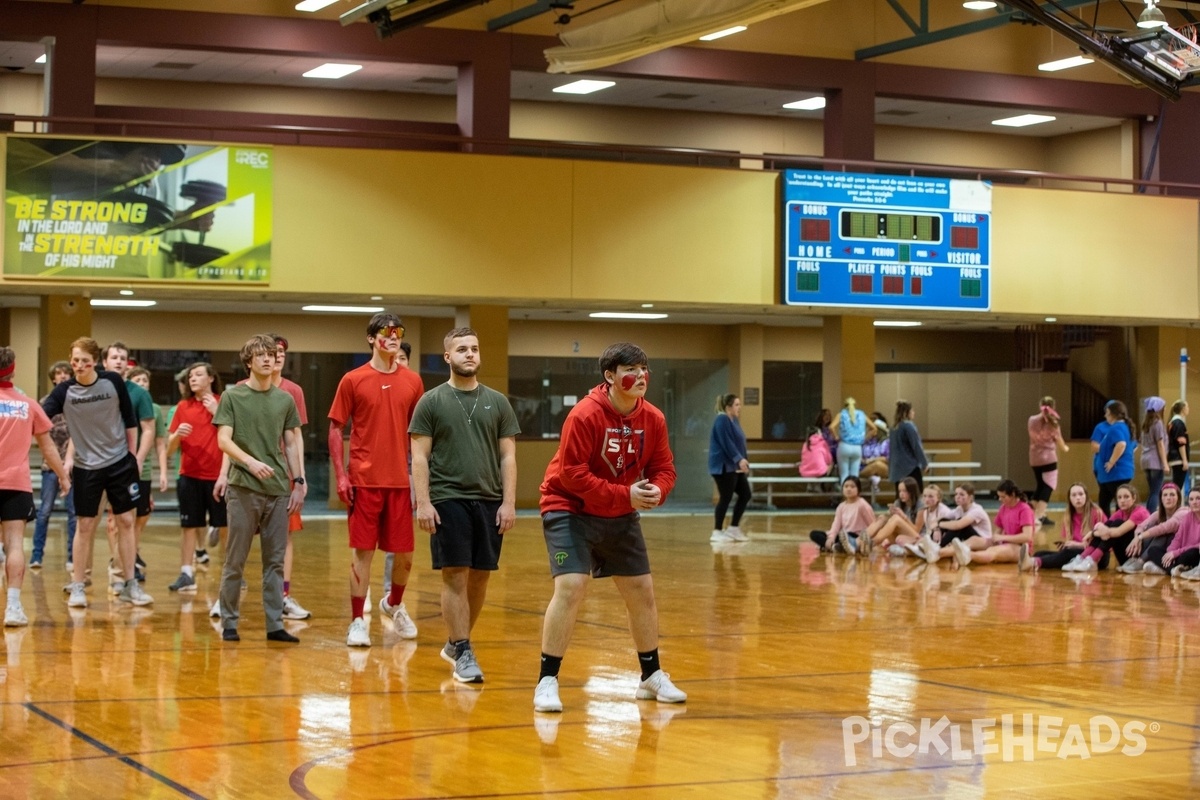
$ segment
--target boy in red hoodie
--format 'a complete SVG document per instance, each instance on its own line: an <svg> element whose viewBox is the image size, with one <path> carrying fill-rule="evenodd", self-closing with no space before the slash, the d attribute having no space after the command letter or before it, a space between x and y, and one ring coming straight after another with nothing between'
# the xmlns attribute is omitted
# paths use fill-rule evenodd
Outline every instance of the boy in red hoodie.
<svg viewBox="0 0 1200 800"><path fill-rule="evenodd" d="M571 410L563 425L559 449L548 466L541 488L540 507L554 590L544 621L540 675L534 698L535 712L561 712L557 678L579 609L592 578L611 577L626 604L642 675L635 697L671 703L685 702L686 696L659 667L657 610L639 512L661 505L675 484L676 476L663 413L644 399L650 374L644 350L628 342L609 346L598 359L604 381Z"/></svg>

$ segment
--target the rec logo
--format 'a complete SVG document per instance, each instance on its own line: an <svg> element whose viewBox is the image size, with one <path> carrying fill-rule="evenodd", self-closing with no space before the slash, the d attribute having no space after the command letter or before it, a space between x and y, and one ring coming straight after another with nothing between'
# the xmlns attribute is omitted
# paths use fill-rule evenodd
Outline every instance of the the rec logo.
<svg viewBox="0 0 1200 800"><path fill-rule="evenodd" d="M255 169L266 169L270 167L269 155L266 151L256 150L239 149L235 151L235 163L249 166Z"/></svg>

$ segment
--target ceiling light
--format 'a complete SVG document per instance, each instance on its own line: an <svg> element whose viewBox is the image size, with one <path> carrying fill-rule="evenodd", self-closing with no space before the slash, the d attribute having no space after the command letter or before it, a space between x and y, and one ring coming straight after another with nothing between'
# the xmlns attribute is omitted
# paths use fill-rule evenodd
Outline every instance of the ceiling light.
<svg viewBox="0 0 1200 800"><path fill-rule="evenodd" d="M1045 317L1045 322L1049 323L1053 323L1057 322L1057 317L1051 317Z"/></svg>
<svg viewBox="0 0 1200 800"><path fill-rule="evenodd" d="M650 320L667 318L668 314L662 313L624 312L592 312L588 316L595 319L614 319L637 320Z"/></svg>
<svg viewBox="0 0 1200 800"><path fill-rule="evenodd" d="M384 299L382 295L376 295L369 298L373 301L381 301Z"/></svg>
<svg viewBox="0 0 1200 800"><path fill-rule="evenodd" d="M327 63L303 73L303 77L311 78L332 79L339 79L362 69L362 65L331 63Z"/></svg>
<svg viewBox="0 0 1200 800"><path fill-rule="evenodd" d="M303 306L301 310L315 312L350 313L376 313L384 311L384 307L370 306L334 305L321 305L320 304Z"/></svg>
<svg viewBox="0 0 1200 800"><path fill-rule="evenodd" d="M742 24L699 37L699 41L712 41L718 39L747 30L747 27Z"/></svg>
<svg viewBox="0 0 1200 800"><path fill-rule="evenodd" d="M40 57L35 60L35 64L47 64L47 56L44 52Z"/></svg>
<svg viewBox="0 0 1200 800"><path fill-rule="evenodd" d="M557 93L585 95L614 86L616 82L608 81L582 79L577 81L554 88L553 92Z"/></svg>
<svg viewBox="0 0 1200 800"><path fill-rule="evenodd" d="M1139 17L1137 23L1137 27L1145 29L1161 28L1167 25L1166 19L1163 13L1151 0L1147 0L1146 8L1142 12Z"/></svg>
<svg viewBox="0 0 1200 800"><path fill-rule="evenodd" d="M884 327L901 328L918 327L923 324L919 321L897 320L875 320L873 323L874 327Z"/></svg>
<svg viewBox="0 0 1200 800"><path fill-rule="evenodd" d="M809 110L819 110L825 108L826 104L826 98L822 95L785 104L781 107L788 109Z"/></svg>
<svg viewBox="0 0 1200 800"><path fill-rule="evenodd" d="M1053 72L1093 63L1094 59L1080 55L1044 63L1038 65L1038 69L1041 71Z"/></svg>
<svg viewBox="0 0 1200 800"><path fill-rule="evenodd" d="M653 308L655 304L651 303L642 303L641 306L643 308Z"/></svg>
<svg viewBox="0 0 1200 800"><path fill-rule="evenodd" d="M339 0L303 0L295 5L296 11L309 12L316 12L333 4Z"/></svg>
<svg viewBox="0 0 1200 800"><path fill-rule="evenodd" d="M123 289L119 291L119 295L126 296L132 296L136 293L130 289Z"/></svg>
<svg viewBox="0 0 1200 800"><path fill-rule="evenodd" d="M997 7L997 3L992 0L968 0L962 4L965 9L980 11L992 9Z"/></svg>
<svg viewBox="0 0 1200 800"><path fill-rule="evenodd" d="M1008 127L1022 127L1054 121L1056 117L1047 115L1029 114L1025 114L1016 116L992 121L992 125Z"/></svg>
<svg viewBox="0 0 1200 800"><path fill-rule="evenodd" d="M95 307L120 307L139 308L148 307L156 305L156 301L152 300L107 299L98 299L94 298L90 300L90 306Z"/></svg>

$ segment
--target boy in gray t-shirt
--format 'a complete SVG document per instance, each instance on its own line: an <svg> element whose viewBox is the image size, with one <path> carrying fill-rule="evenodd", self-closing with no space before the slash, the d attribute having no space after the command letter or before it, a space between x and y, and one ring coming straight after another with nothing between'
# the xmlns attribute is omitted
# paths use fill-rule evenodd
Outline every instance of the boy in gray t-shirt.
<svg viewBox="0 0 1200 800"><path fill-rule="evenodd" d="M275 364L275 340L269 335L256 335L246 342L241 351L242 363L251 371L248 382L228 389L222 396L212 423L218 426L218 444L231 463L226 501L229 531L219 599L224 641L240 641L238 630L241 582L250 544L256 530L260 533L263 568L263 602L268 640L294 643L300 640L283 629L283 565L287 542L288 515L300 508L306 495L299 414L292 396L272 385L271 374ZM279 443L282 438L286 452L280 452Z"/></svg>

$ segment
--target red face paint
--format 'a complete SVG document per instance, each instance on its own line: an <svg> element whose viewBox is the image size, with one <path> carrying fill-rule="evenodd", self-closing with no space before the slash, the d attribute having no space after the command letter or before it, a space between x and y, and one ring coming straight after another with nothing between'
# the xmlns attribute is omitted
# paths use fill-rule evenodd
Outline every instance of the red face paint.
<svg viewBox="0 0 1200 800"><path fill-rule="evenodd" d="M637 374L624 374L621 379L621 385L623 390L628 391L632 390L637 381Z"/></svg>

